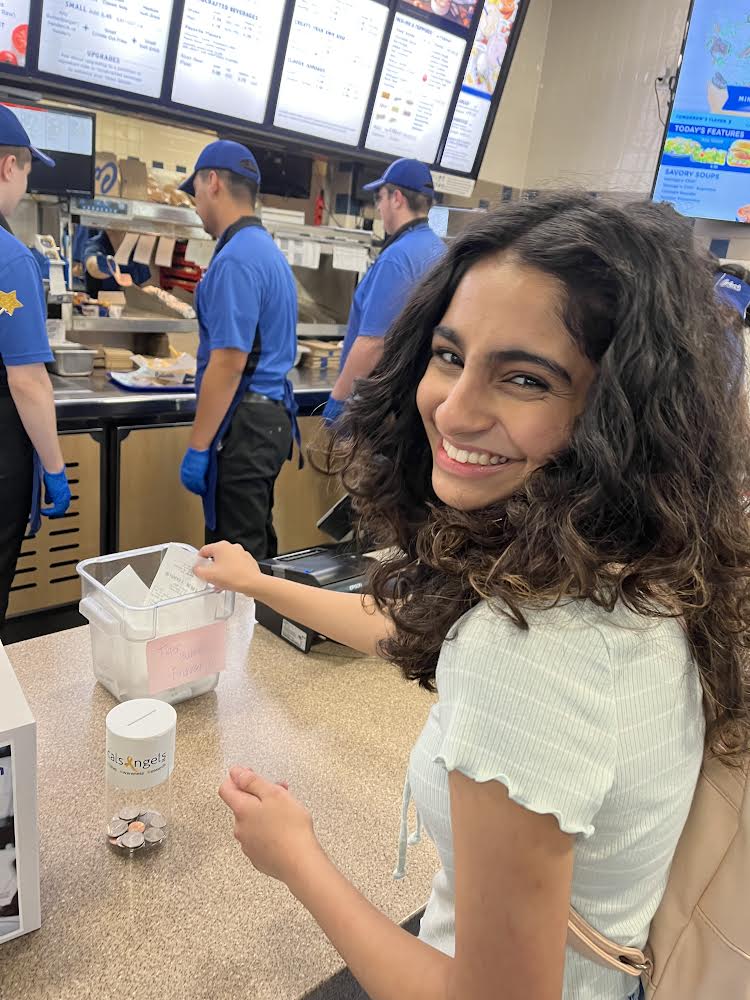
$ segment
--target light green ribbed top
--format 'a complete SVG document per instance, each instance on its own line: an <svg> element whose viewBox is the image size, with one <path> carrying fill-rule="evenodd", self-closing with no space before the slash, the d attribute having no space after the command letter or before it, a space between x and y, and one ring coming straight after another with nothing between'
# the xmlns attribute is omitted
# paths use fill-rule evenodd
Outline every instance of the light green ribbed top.
<svg viewBox="0 0 750 1000"><path fill-rule="evenodd" d="M642 947L665 886L671 860L692 799L703 752L704 720L698 671L678 622L644 618L618 606L611 615L582 600L553 609L528 613L529 631L523 631L483 602L466 615L453 628L441 651L436 678L439 698L410 757L409 783L425 829L435 842L443 867L435 879L419 936L445 953L454 953L454 871L447 772L455 768L477 781L501 780L515 801L536 812L553 814L564 831L577 835L571 904L599 931L621 943ZM563 1000L626 1000L636 987L628 976L599 967L569 950L566 959Z"/></svg>

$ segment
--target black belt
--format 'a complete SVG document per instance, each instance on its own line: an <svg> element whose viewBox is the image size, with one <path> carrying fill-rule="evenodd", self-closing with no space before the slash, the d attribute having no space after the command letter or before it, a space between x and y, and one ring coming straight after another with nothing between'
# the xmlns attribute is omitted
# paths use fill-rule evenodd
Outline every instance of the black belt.
<svg viewBox="0 0 750 1000"><path fill-rule="evenodd" d="M273 399L263 394L253 391L247 391L243 397L243 402L265 402L273 404L277 406L282 406L284 405L282 400Z"/></svg>

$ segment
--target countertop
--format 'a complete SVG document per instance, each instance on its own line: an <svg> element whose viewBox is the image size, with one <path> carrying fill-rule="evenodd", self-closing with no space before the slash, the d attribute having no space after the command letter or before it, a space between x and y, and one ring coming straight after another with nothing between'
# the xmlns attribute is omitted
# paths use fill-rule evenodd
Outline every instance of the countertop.
<svg viewBox="0 0 750 1000"><path fill-rule="evenodd" d="M193 414L196 406L196 394L185 392L131 392L120 388L109 380L105 372L96 369L92 375L83 377L50 375L53 387L58 419L104 415L113 419L131 415L149 415L165 413ZM289 374L298 404L302 412L307 412L325 402L335 381L335 375L322 374L305 368L294 368Z"/></svg>
<svg viewBox="0 0 750 1000"><path fill-rule="evenodd" d="M253 604L240 598L229 629L227 667L215 692L178 705L176 765L172 780L171 837L166 851L131 861L113 854L99 833L103 815L104 718L115 699L94 681L87 626L11 645L6 649L38 724L38 786L41 857L42 929L0 946L0 997L4 1000L134 1000L152 996L172 1000L295 1000L311 993L344 965L310 916L281 884L256 873L232 837L231 815L215 793L232 762L248 763L270 778L289 780L291 790L312 809L319 838L331 857L373 903L399 923L425 905L438 861L429 840L409 849L407 878L394 882L402 789L408 755L426 719L434 697L402 679L393 666L327 642L305 656L259 626L248 644Z"/></svg>

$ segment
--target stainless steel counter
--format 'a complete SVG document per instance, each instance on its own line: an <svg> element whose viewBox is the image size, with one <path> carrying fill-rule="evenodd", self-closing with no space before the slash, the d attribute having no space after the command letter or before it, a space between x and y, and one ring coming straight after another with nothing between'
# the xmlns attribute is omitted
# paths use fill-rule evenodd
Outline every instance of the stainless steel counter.
<svg viewBox="0 0 750 1000"><path fill-rule="evenodd" d="M90 377L51 376L59 419L90 417L99 417L113 419L129 415L190 414L195 411L196 398L194 393L178 392L132 392L122 389L110 381L103 371L95 371ZM301 413L308 415L327 400L335 379L333 375L323 375L300 368L294 368L289 375Z"/></svg>

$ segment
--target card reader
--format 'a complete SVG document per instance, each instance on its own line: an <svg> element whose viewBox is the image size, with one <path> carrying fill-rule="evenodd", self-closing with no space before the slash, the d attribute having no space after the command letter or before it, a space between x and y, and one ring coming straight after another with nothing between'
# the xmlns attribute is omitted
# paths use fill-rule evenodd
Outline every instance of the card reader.
<svg viewBox="0 0 750 1000"><path fill-rule="evenodd" d="M366 556L352 551L350 543L317 546L296 551L258 562L263 573L306 585L339 592L364 592L367 575L371 560ZM327 638L304 625L286 618L261 602L256 601L256 618L259 623L306 654L313 644Z"/></svg>

